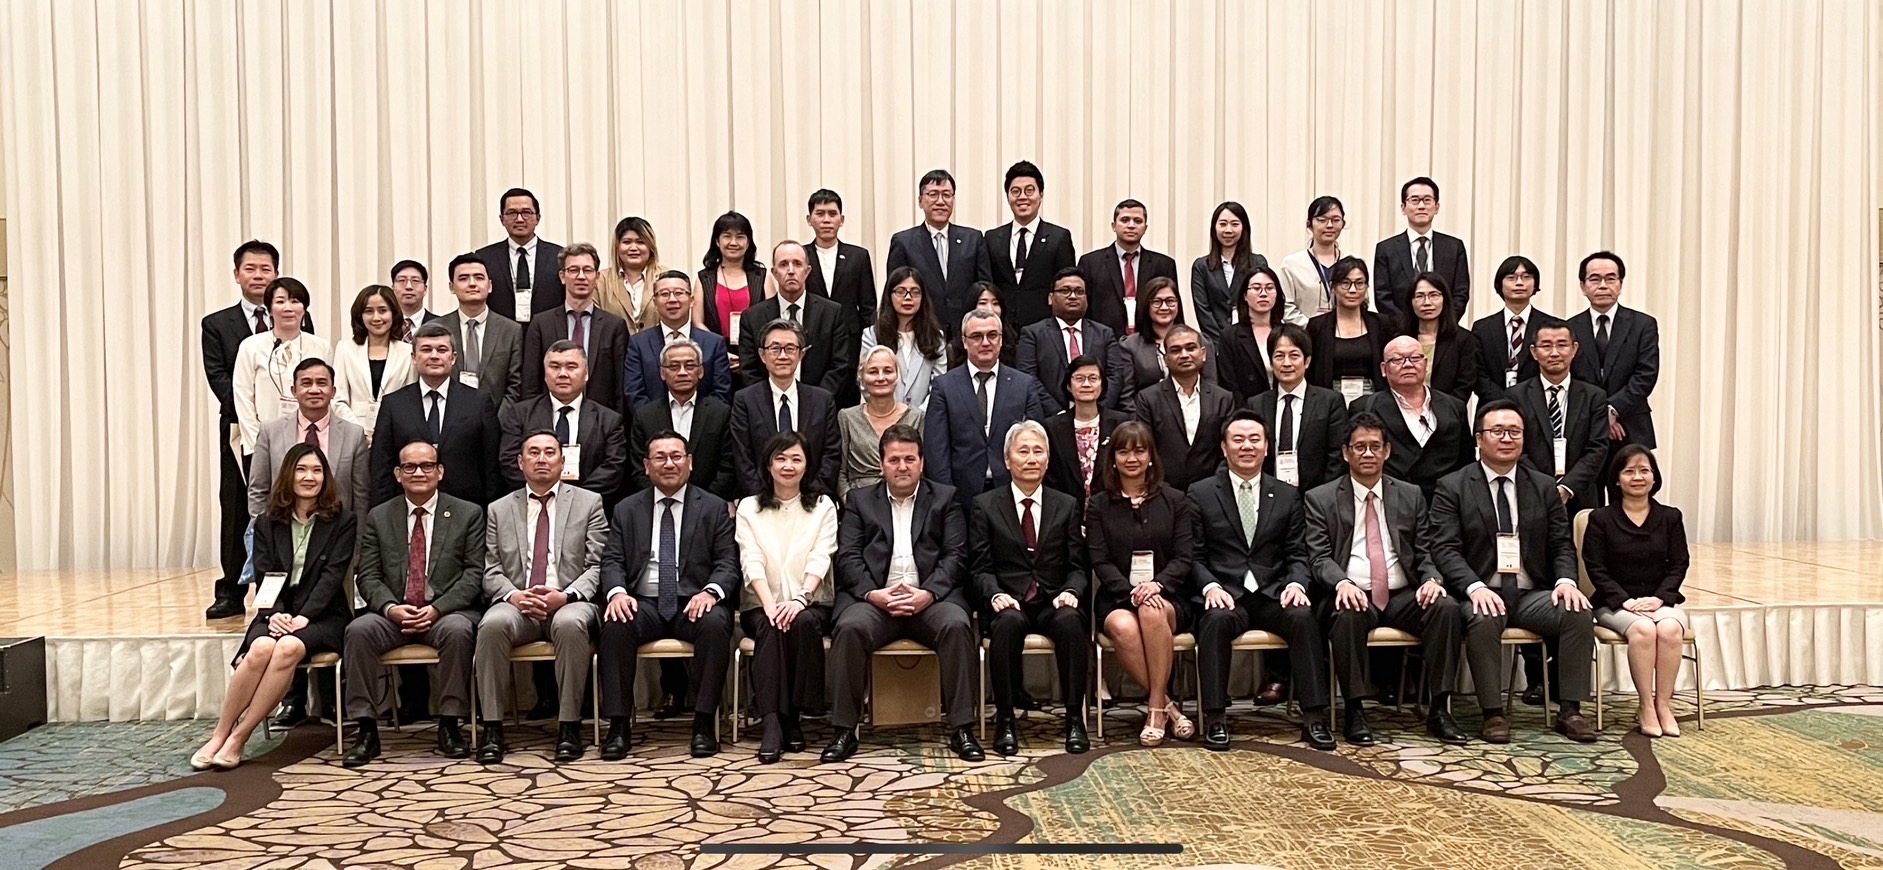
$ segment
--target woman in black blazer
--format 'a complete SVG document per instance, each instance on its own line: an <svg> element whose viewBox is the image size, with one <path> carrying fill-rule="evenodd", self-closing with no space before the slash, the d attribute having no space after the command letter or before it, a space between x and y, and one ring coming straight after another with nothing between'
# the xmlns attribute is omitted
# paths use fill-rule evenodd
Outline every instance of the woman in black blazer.
<svg viewBox="0 0 1883 870"><path fill-rule="evenodd" d="M1099 407L1105 391L1104 368L1095 357L1083 354L1069 362L1064 385L1072 402L1072 407L1043 421L1049 440L1049 461L1045 484L1050 488L1073 495L1079 501L1081 517L1090 494L1103 486L1097 463L1117 425L1131 419L1123 413Z"/></svg>
<svg viewBox="0 0 1883 870"><path fill-rule="evenodd" d="M1230 328L1230 318L1235 305L1235 288L1244 285L1244 277L1255 268L1267 268L1268 264L1263 256L1252 251L1250 237L1252 226L1245 208L1237 201L1225 201L1213 210L1209 228L1210 252L1193 261L1191 279L1192 299L1197 311L1197 327L1208 342L1218 342L1221 334Z"/></svg>
<svg viewBox="0 0 1883 870"><path fill-rule="evenodd" d="M1172 325L1187 324L1176 282L1161 276L1148 281L1138 294L1136 316L1137 331L1119 342L1119 351L1124 357L1123 370L1125 374L1118 410L1129 415L1135 411L1137 394L1158 384L1169 374L1163 359L1163 338ZM1201 378L1212 383L1218 382L1215 342L1205 336L1202 343L1208 352Z"/></svg>
<svg viewBox="0 0 1883 870"><path fill-rule="evenodd" d="M1310 318L1306 328L1315 351L1310 361L1306 379L1309 384L1338 391L1349 403L1360 395L1387 389L1381 367L1384 346L1392 338L1378 315L1364 308L1369 294L1368 271L1364 261L1357 257L1343 257L1330 268L1335 308Z"/></svg>
<svg viewBox="0 0 1883 870"><path fill-rule="evenodd" d="M1417 338L1428 361L1427 384L1432 390L1449 394L1463 402L1468 402L1476 386L1480 364L1478 342L1470 331L1458 325L1459 314L1452 309L1454 304L1447 282L1436 273L1422 273L1415 278L1409 309L1401 323L1395 327L1395 334Z"/></svg>
<svg viewBox="0 0 1883 870"><path fill-rule="evenodd" d="M340 651L350 609L343 583L355 550L356 524L354 516L342 508L340 492L324 454L314 445L298 442L288 451L275 478L267 510L254 524L253 568L261 589L257 594L258 611L232 664L237 668L227 688L219 719L211 738L189 761L192 769L232 769L242 761L243 748L255 728L287 694L297 666L315 654ZM279 591L270 607L262 607L264 595L279 582Z"/></svg>
<svg viewBox="0 0 1883 870"><path fill-rule="evenodd" d="M739 212L728 212L715 220L709 249L702 261L704 267L698 274L698 287L695 296L695 315L696 325L727 338L730 345L736 348L737 340L731 325L732 314L740 314L769 295L766 285L766 268L753 252L754 236L751 222ZM740 328L760 328L765 324L742 324ZM738 365L735 353L731 362L735 373Z"/></svg>
<svg viewBox="0 0 1883 870"><path fill-rule="evenodd" d="M1225 329L1218 342L1221 353L1217 368L1223 385L1235 392L1239 405L1270 389L1273 381L1270 371L1269 337L1284 323L1285 306L1278 276L1272 269L1262 266L1250 271L1237 302L1236 322Z"/></svg>
<svg viewBox="0 0 1883 870"><path fill-rule="evenodd" d="M1684 600L1681 587L1691 561L1681 512L1651 498L1661 487L1661 475L1651 450L1633 443L1619 448L1610 464L1607 483L1620 498L1590 514L1582 543L1584 566L1595 594L1591 596L1596 624L1626 637L1630 672L1639 697L1639 732L1651 737L1679 737L1680 731L1671 703L1690 619L1679 606Z"/></svg>
<svg viewBox="0 0 1883 870"><path fill-rule="evenodd" d="M1135 420L1120 424L1102 455L1100 469L1104 490L1095 489L1084 516L1092 575L1097 591L1096 613L1102 615L1102 629L1116 646L1116 655L1129 676L1149 691L1147 718L1138 738L1143 746L1161 744L1166 732L1182 740L1195 735L1194 725L1167 696L1173 656L1172 637L1188 628L1189 577L1193 560L1191 508L1184 495L1163 482L1162 466L1150 427Z"/></svg>

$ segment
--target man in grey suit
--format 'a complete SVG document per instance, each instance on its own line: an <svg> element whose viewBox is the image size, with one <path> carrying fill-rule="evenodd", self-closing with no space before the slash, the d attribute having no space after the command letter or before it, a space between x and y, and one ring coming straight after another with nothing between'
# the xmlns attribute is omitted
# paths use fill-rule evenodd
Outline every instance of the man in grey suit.
<svg viewBox="0 0 1883 870"><path fill-rule="evenodd" d="M518 399L520 390L522 327L515 321L489 309L490 281L486 264L474 254L464 253L451 260L449 276L451 290L459 304L455 311L436 318L436 322L450 329L463 352L458 355L457 376L460 381L487 394L500 413Z"/></svg>
<svg viewBox="0 0 1883 870"><path fill-rule="evenodd" d="M469 714L475 630L483 608L482 584L486 565L485 520L481 506L439 493L438 484L446 472L433 445L416 440L401 449L395 470L405 497L375 507L361 525L356 587L366 606L346 627L343 649L348 668L344 715L356 723L356 744L343 760L344 767L362 767L381 754L376 725L389 676L379 657L401 646L418 643L436 649L439 660L435 682L440 686L437 750L445 758L466 758L469 751L459 724Z"/></svg>
<svg viewBox="0 0 1883 870"><path fill-rule="evenodd" d="M251 520L266 511L278 466L293 444L304 441L317 444L325 455L345 506L357 514L363 514L369 505L369 465L366 435L360 425L336 418L329 407L334 394L334 369L318 357L300 361L294 371L293 392L299 409L296 415L281 417L262 425L257 437L248 488L248 509Z"/></svg>
<svg viewBox="0 0 1883 870"><path fill-rule="evenodd" d="M500 414L501 439L499 465L508 484L521 487L525 481L518 462L525 433L547 429L555 432L563 444L565 461L563 480L600 495L609 507L622 495L626 441L622 416L585 396L589 375L585 355L580 345L564 339L551 345L543 362L547 393L511 406Z"/></svg>
<svg viewBox="0 0 1883 870"><path fill-rule="evenodd" d="M598 610L594 603L607 536L607 521L600 495L560 481L564 460L561 444L553 430L538 430L525 438L519 460L527 485L491 503L486 522L487 565L483 583L485 596L491 603L479 627L474 658L484 733L476 757L483 764L501 763L507 751L501 726L511 686L510 651L517 645L547 640L555 646L559 732L555 756L558 762L578 760L582 754L581 711L592 652L590 640L596 626Z"/></svg>
<svg viewBox="0 0 1883 870"><path fill-rule="evenodd" d="M940 314L944 329L952 340L961 318L974 307L974 295L970 288L975 282L992 280L991 265L981 231L951 223L955 200L955 180L946 170L936 169L925 174L918 184L919 205L924 215L924 224L897 232L892 238L884 267L889 273L902 266L914 267L922 276L922 282L930 294L929 304Z"/></svg>

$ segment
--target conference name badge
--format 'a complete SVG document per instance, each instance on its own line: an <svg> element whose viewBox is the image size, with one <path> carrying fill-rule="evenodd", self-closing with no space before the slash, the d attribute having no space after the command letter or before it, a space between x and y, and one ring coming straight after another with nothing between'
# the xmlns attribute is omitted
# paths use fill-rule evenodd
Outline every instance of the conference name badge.
<svg viewBox="0 0 1883 870"><path fill-rule="evenodd" d="M1521 561L1518 535L1512 534L1498 534L1496 543L1497 565L1497 572L1501 574L1514 575L1519 573L1521 569Z"/></svg>
<svg viewBox="0 0 1883 870"><path fill-rule="evenodd" d="M740 329L740 325L742 314L738 312L734 312L729 315L729 333L728 340L735 344L739 341Z"/></svg>
<svg viewBox="0 0 1883 870"><path fill-rule="evenodd" d="M581 461L581 444L569 444L563 446L564 465L560 480L567 482L579 480Z"/></svg>
<svg viewBox="0 0 1883 870"><path fill-rule="evenodd" d="M1515 370L1507 370L1505 380L1505 385L1506 389L1514 387L1517 381L1517 374Z"/></svg>
<svg viewBox="0 0 1883 870"><path fill-rule="evenodd" d="M1276 454L1276 463L1277 477L1292 486L1299 486L1298 464L1296 451L1286 451Z"/></svg>
<svg viewBox="0 0 1883 870"><path fill-rule="evenodd" d="M288 575L284 572L270 572L264 574L262 583L256 594L256 606L260 611L275 608L281 592L285 585Z"/></svg>
<svg viewBox="0 0 1883 870"><path fill-rule="evenodd" d="M1339 390L1346 402L1350 403L1366 393L1367 381L1363 378L1356 378L1349 377L1339 379Z"/></svg>
<svg viewBox="0 0 1883 870"><path fill-rule="evenodd" d="M279 399L279 406L283 416L295 415L298 411L298 404L295 398L291 396L281 396Z"/></svg>
<svg viewBox="0 0 1883 870"><path fill-rule="evenodd" d="M1130 583L1133 587L1153 582L1154 577L1154 554L1150 551L1141 550L1132 552L1130 575Z"/></svg>
<svg viewBox="0 0 1883 870"><path fill-rule="evenodd" d="M1566 473L1566 438L1557 437L1552 439L1552 445L1556 476L1560 477Z"/></svg>
<svg viewBox="0 0 1883 870"><path fill-rule="evenodd" d="M528 323L531 317L533 298L533 290L516 290L515 295L515 310L517 323Z"/></svg>
<svg viewBox="0 0 1883 870"><path fill-rule="evenodd" d="M479 388L480 382L478 373L459 371L458 376L459 382L468 387L475 389Z"/></svg>

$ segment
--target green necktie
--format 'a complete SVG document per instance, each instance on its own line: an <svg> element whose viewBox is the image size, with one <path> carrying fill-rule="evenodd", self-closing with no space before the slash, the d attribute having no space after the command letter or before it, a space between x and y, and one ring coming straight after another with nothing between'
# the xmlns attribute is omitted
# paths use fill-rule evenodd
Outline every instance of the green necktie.
<svg viewBox="0 0 1883 870"><path fill-rule="evenodd" d="M1254 482L1245 482L1239 483L1239 489L1237 499L1238 508L1242 525L1245 535L1245 543L1252 543L1255 533L1257 521L1257 504L1255 487Z"/></svg>

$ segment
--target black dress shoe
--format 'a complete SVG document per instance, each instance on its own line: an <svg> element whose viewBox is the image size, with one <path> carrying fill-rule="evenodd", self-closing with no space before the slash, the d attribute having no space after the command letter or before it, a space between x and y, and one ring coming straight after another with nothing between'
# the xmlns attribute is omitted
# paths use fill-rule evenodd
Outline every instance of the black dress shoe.
<svg viewBox="0 0 1883 870"><path fill-rule="evenodd" d="M655 720L665 720L673 718L682 714L680 700L676 695L664 694L661 703L657 706L652 715Z"/></svg>
<svg viewBox="0 0 1883 870"><path fill-rule="evenodd" d="M1442 709L1437 709L1428 717L1427 724L1428 732L1435 738L1441 742L1449 745L1466 745L1468 741L1467 735L1461 730L1450 714Z"/></svg>
<svg viewBox="0 0 1883 870"><path fill-rule="evenodd" d="M367 718L358 722L356 741L352 748L341 761L345 768L357 768L365 765L381 755L381 749L375 722Z"/></svg>
<svg viewBox="0 0 1883 870"><path fill-rule="evenodd" d="M1229 732L1224 717L1219 716L1210 720L1205 726L1203 746L1210 751L1227 752L1231 745Z"/></svg>
<svg viewBox="0 0 1883 870"><path fill-rule="evenodd" d="M820 755L820 763L838 763L849 759L859 748L856 728L837 728L829 744Z"/></svg>
<svg viewBox="0 0 1883 870"><path fill-rule="evenodd" d="M1533 684L1524 691L1521 697L1522 702L1528 706L1542 706L1544 703L1544 695L1542 686L1539 684Z"/></svg>
<svg viewBox="0 0 1883 870"><path fill-rule="evenodd" d="M950 739L950 747L961 760L972 762L980 762L985 760L985 753L975 737L971 728L966 725L955 729Z"/></svg>
<svg viewBox="0 0 1883 870"><path fill-rule="evenodd" d="M580 722L560 722L558 740L554 757L555 762L571 762L579 760L584 753Z"/></svg>
<svg viewBox="0 0 1883 870"><path fill-rule="evenodd" d="M475 759L482 764L495 764L502 763L507 750L501 723L487 722L483 726L480 744Z"/></svg>
<svg viewBox="0 0 1883 870"><path fill-rule="evenodd" d="M1357 709L1348 714L1344 734L1348 744L1365 747L1375 746L1378 741L1362 710Z"/></svg>
<svg viewBox="0 0 1883 870"><path fill-rule="evenodd" d="M690 742L690 753L693 758L706 758L717 754L720 749L719 741L710 730L696 730Z"/></svg>
<svg viewBox="0 0 1883 870"><path fill-rule="evenodd" d="M1065 751L1072 754L1083 754L1090 750L1090 743L1083 723L1077 718L1068 718L1066 726Z"/></svg>
<svg viewBox="0 0 1883 870"><path fill-rule="evenodd" d="M241 599L217 598L212 603L205 611L205 618L209 620L223 619L244 616L246 611L244 603Z"/></svg>
<svg viewBox="0 0 1883 870"><path fill-rule="evenodd" d="M607 734L600 748L599 757L605 761L617 761L625 758L631 745L631 727L626 717L611 718Z"/></svg>
<svg viewBox="0 0 1883 870"><path fill-rule="evenodd" d="M789 752L796 753L806 751L806 742L802 730L800 718L795 714L782 716L783 740L783 750Z"/></svg>
<svg viewBox="0 0 1883 870"><path fill-rule="evenodd" d="M1311 717L1303 727L1303 741L1309 744L1314 749L1325 751L1331 751L1336 749L1336 743L1325 715Z"/></svg>
<svg viewBox="0 0 1883 870"><path fill-rule="evenodd" d="M1377 690L1374 696L1375 702L1382 707L1394 707L1399 706L1399 703L1396 688L1382 688Z"/></svg>
<svg viewBox="0 0 1883 870"><path fill-rule="evenodd" d="M559 714L559 704L556 698L542 698L537 701L524 717L526 721L534 721L550 719L556 719Z"/></svg>
<svg viewBox="0 0 1883 870"><path fill-rule="evenodd" d="M995 734L993 744L994 750L1003 757L1011 757L1019 753L1019 740L1017 732L1017 722L1012 718L997 719L995 726Z"/></svg>
<svg viewBox="0 0 1883 870"><path fill-rule="evenodd" d="M1267 706L1281 703L1285 699L1287 691L1286 683L1275 681L1263 683L1255 697L1255 702L1259 705Z"/></svg>
<svg viewBox="0 0 1883 870"><path fill-rule="evenodd" d="M284 731L291 730L309 719L305 705L300 703L291 703L284 706L282 713L273 720L272 729Z"/></svg>
<svg viewBox="0 0 1883 870"><path fill-rule="evenodd" d="M418 707L408 708L402 707L399 712L399 721L403 723L420 723L432 721L435 717L428 707Z"/></svg>
<svg viewBox="0 0 1883 870"><path fill-rule="evenodd" d="M437 751L441 756L451 759L462 759L468 757L469 748L457 717L440 716L438 720L437 737Z"/></svg>

